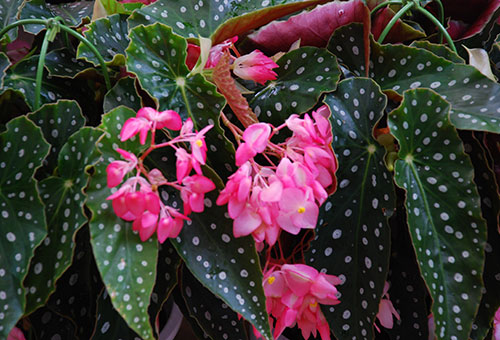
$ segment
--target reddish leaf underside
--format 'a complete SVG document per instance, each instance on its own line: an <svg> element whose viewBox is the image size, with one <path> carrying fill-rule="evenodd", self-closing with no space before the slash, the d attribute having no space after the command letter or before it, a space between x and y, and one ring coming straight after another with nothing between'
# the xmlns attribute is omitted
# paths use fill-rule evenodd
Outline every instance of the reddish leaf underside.
<svg viewBox="0 0 500 340"><path fill-rule="evenodd" d="M443 3L445 10L445 15L451 17L449 28L448 30L451 36L455 40L469 38L481 32L485 26L497 17L500 9L500 0L444 0Z"/></svg>
<svg viewBox="0 0 500 340"><path fill-rule="evenodd" d="M288 51L291 45L300 38L301 40L301 46L313 46L322 47L326 46L330 37L335 29L353 22L360 22L364 23L367 30L366 35L369 35L368 29L370 21L370 15L368 9L361 0L356 0L352 1L344 2L335 1L324 5L320 5L308 12L303 12L284 21L273 22L265 26L253 34L248 37L263 50L271 54L280 51Z"/></svg>
<svg viewBox="0 0 500 340"><path fill-rule="evenodd" d="M425 37L425 33L424 33L413 28L401 20L398 20L388 34L384 40L385 43L394 43L407 41ZM374 15L371 28L371 32L377 41L383 31L395 14L395 12L390 8L386 8L380 10Z"/></svg>

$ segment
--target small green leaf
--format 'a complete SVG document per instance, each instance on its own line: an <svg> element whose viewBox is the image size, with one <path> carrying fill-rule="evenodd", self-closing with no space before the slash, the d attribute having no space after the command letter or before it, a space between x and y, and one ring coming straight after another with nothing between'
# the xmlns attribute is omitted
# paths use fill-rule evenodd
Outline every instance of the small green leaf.
<svg viewBox="0 0 500 340"><path fill-rule="evenodd" d="M465 150L470 157L473 165L475 174L474 179L481 197L481 206L482 214L487 223L488 229L488 236L485 251L486 256L483 277L485 288L482 293L481 303L473 324L470 338L474 340L485 339L488 332L491 327L492 320L496 311L500 306L500 297L498 293L500 290L500 257L500 235L498 229L499 224L500 200L498 193L498 186L495 180L495 175L491 168L491 165L486 154L479 141L481 139L474 136L472 132L462 131L459 135L464 143Z"/></svg>
<svg viewBox="0 0 500 340"><path fill-rule="evenodd" d="M125 64L125 51L130 41L128 35L128 28L126 20L127 16L118 14L116 14L93 21L89 26L89 30L85 32L85 36L97 49L108 64L116 66L121 66ZM79 44L77 52L77 57L92 63L97 66L100 65L99 61L92 51L85 44L81 43Z"/></svg>
<svg viewBox="0 0 500 340"><path fill-rule="evenodd" d="M38 174L42 171L48 175L52 174L57 165L58 156L61 149L71 135L81 128L85 123L85 119L81 113L81 109L76 101L64 100L60 100L56 103L43 105L40 109L28 115L28 118L41 128L45 138L51 145L50 153L44 161L44 167L38 170Z"/></svg>
<svg viewBox="0 0 500 340"><path fill-rule="evenodd" d="M461 64L465 64L465 60L461 58L461 57L446 46L445 45L429 43L431 42L424 40L419 40L417 41L413 41L409 46L414 47L421 49L425 49L439 57L443 58L454 63Z"/></svg>
<svg viewBox="0 0 500 340"><path fill-rule="evenodd" d="M7 130L0 135L0 233L0 288L0 308L2 315L0 326L0 337L6 339L8 334L17 321L24 314L25 301L24 290L22 283L27 273L29 262L34 252L35 247L40 243L47 233L45 215L42 203L39 197L33 177L35 170L39 167L49 151L49 144L44 140L40 129L25 117L21 116L10 121L7 125Z"/></svg>
<svg viewBox="0 0 500 340"><path fill-rule="evenodd" d="M418 89L405 92L403 101L399 107L389 115L389 128L400 144L399 159L395 164L395 179L397 184L407 192L406 206L412 239L422 273L434 301L432 311L436 325L436 333L439 339L467 339L481 298L484 251L483 246L486 240L486 226L480 210L480 199L476 187L473 182L473 168L454 127L450 123L448 117L450 105L434 92L426 89Z"/></svg>
<svg viewBox="0 0 500 340"><path fill-rule="evenodd" d="M335 306L326 306L322 309L336 336L340 339L370 339L374 336L372 324L377 313L388 270L390 250L390 232L385 211L394 209L394 189L391 176L384 164L385 149L377 143L372 134L374 127L383 115L387 100L378 87L372 80L361 78L352 78L340 82L336 92L326 95L324 102L329 106L332 112L331 121L334 139L332 145L339 162L339 169L336 174L339 185L337 191L321 206L316 236L306 254L306 261L319 270L325 268L328 274L339 276L343 283L338 287L341 303Z"/></svg>
<svg viewBox="0 0 500 340"><path fill-rule="evenodd" d="M230 309L228 305L214 295L207 289L191 274L187 268L183 268L182 273L182 284L180 288L187 307L191 316L196 320L205 333L213 339L247 340L248 338L243 320L239 320L237 313Z"/></svg>
<svg viewBox="0 0 500 340"><path fill-rule="evenodd" d="M137 137L122 144L119 140L120 131L127 118L135 117L135 112L125 107L118 107L102 117L102 123L99 127L107 133L98 143L98 147L102 154L102 159L96 166L87 191L88 199L87 204L92 214L90 225L92 247L99 271L110 295L113 305L129 326L144 339L153 339L153 334L149 321L148 308L155 281L158 250L157 240L152 238L145 242L141 241L137 233L132 230L131 223L123 220L116 216L111 205L111 201L105 200L112 192L107 186L107 179L106 168L111 161L119 158L119 154L114 150L118 145L122 148L131 152L142 152L146 146L141 146Z"/></svg>
<svg viewBox="0 0 500 340"><path fill-rule="evenodd" d="M335 56L324 49L313 47L303 47L284 54L278 61L279 68L274 69L278 75L276 80L268 82L267 86L259 86L254 89L255 93L248 97L250 105L260 120L269 122L279 126L292 114L298 114L313 109L322 93L334 91L340 78L340 73Z"/></svg>
<svg viewBox="0 0 500 340"><path fill-rule="evenodd" d="M10 66L10 62L7 56L7 55L2 52L0 52L0 90L3 86L3 84L5 76L6 75L5 70Z"/></svg>
<svg viewBox="0 0 500 340"><path fill-rule="evenodd" d="M45 66L50 76L57 76L67 78L73 78L85 71L91 68L94 69L93 65L84 61L75 59L73 52L66 48L59 49L53 50L46 55Z"/></svg>
<svg viewBox="0 0 500 340"><path fill-rule="evenodd" d="M84 127L70 137L68 141L62 148L58 156L58 170L59 176L51 176L39 182L38 188L45 206L48 228L48 233L43 242L36 250L27 276L23 284L28 290L26 311L31 312L43 304L55 288L56 281L66 270L71 264L74 246L74 235L87 220L83 207L86 197L83 191L88 182L88 175L84 169L96 162L99 156L95 146L96 142L102 134L100 130L89 127Z"/></svg>
<svg viewBox="0 0 500 340"><path fill-rule="evenodd" d="M215 86L207 81L200 73L188 77L189 70L185 64L187 43L185 39L172 33L171 28L161 24L155 24L147 27L141 26L132 29L130 36L131 42L127 50L127 68L136 74L141 86L153 97L157 99L160 110L172 109L180 113L183 118L189 117L194 121L195 129L200 130L211 123L215 126L206 135L206 141L208 149L207 158L211 163L212 167L220 174L226 174L231 171L231 164L234 164L234 146L224 137L224 130L220 127L219 114L224 105L224 98L218 94Z"/></svg>
<svg viewBox="0 0 500 340"><path fill-rule="evenodd" d="M11 0L5 1L0 2L0 30L17 21L18 14L24 1L25 0ZM14 28L7 33L8 38L12 41L16 39L18 30ZM6 38L4 36L2 39Z"/></svg>
<svg viewBox="0 0 500 340"><path fill-rule="evenodd" d="M103 104L104 112L108 112L117 107L123 105L137 111L143 106L141 97L140 97L135 86L135 79L131 77L126 77L120 79L113 87L110 91L106 93Z"/></svg>
<svg viewBox="0 0 500 340"><path fill-rule="evenodd" d="M32 0L25 3L25 4L21 11L20 19L50 19L56 17L62 18L63 23L68 26L77 27L84 23L84 19L89 20L92 16L94 3L93 1L80 1L68 3L56 4L52 4L48 3L44 0ZM38 34L41 30L45 29L45 25L31 24L24 26L24 30L33 34Z"/></svg>

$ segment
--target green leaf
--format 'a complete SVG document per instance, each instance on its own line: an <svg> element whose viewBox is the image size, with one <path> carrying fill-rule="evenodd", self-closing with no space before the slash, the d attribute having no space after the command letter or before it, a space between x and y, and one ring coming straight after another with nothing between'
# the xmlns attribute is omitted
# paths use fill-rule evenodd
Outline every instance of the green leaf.
<svg viewBox="0 0 500 340"><path fill-rule="evenodd" d="M71 264L73 255L75 234L87 220L83 207L86 197L84 190L88 182L88 175L85 170L97 161L99 156L95 144L103 132L95 128L84 127L70 137L68 141L62 148L58 156L58 170L59 176L51 176L41 181L38 186L39 191L45 206L48 228L48 233L43 242L35 251L28 274L24 282L25 286L28 290L26 311L31 312L40 306L44 304L49 295L54 291L56 282Z"/></svg>
<svg viewBox="0 0 500 340"><path fill-rule="evenodd" d="M3 86L4 79L6 74L5 71L10 65L10 62L7 56L7 55L2 52L0 52L0 88L4 87Z"/></svg>
<svg viewBox="0 0 500 340"><path fill-rule="evenodd" d="M455 129L448 120L450 105L434 92L423 88L405 92L401 106L389 115L389 128L400 144L399 159L395 165L395 179L397 184L407 192L406 205L410 230L420 267L434 302L432 307L438 339L467 339L481 298L484 251L483 246L486 240L486 226L480 210L480 199L476 187L473 182L473 169L469 157L464 153L464 149Z"/></svg>
<svg viewBox="0 0 500 340"><path fill-rule="evenodd" d="M0 94L9 89L11 89L17 93L21 94L26 100L27 105L33 109L35 98L36 72L38 61L38 55L37 55L26 59L25 59L16 64L15 67L11 67L7 70L3 89L0 90ZM44 69L44 75L42 79L42 84L40 96L42 104L54 102L63 98L73 98L72 88L74 84L56 77L48 78L46 71Z"/></svg>
<svg viewBox="0 0 500 340"><path fill-rule="evenodd" d="M500 306L500 297L498 293L500 290L500 257L500 235L498 231L499 222L500 202L498 191L498 186L495 180L495 175L491 168L485 152L477 138L470 132L462 131L460 136L464 143L465 150L470 157L473 165L475 174L474 179L481 197L481 207L482 215L486 220L488 228L488 236L485 248L485 253L486 257L483 278L485 286L478 311L473 324L470 338L474 340L485 339L488 332L491 327L492 320L496 311Z"/></svg>
<svg viewBox="0 0 500 340"><path fill-rule="evenodd" d="M431 42L424 40L420 40L414 41L409 46L427 50L431 52L437 56L445 59L454 63L465 64L465 60L458 55L445 45L429 43Z"/></svg>
<svg viewBox="0 0 500 340"><path fill-rule="evenodd" d="M73 52L66 48L59 49L53 50L46 55L45 66L50 76L57 76L67 78L73 78L77 76L86 70L93 68L93 65L84 61L75 59Z"/></svg>
<svg viewBox="0 0 500 340"><path fill-rule="evenodd" d="M157 267L157 275L156 280L148 310L152 327L155 328L155 323L165 303L176 285L178 280L177 276L178 276L177 272L180 265L181 261L174 248L170 242L165 242L160 245Z"/></svg>
<svg viewBox="0 0 500 340"><path fill-rule="evenodd" d="M303 47L284 54L278 61L279 68L275 69L278 76L276 80L268 82L268 86L258 86L248 102L256 114L263 120L279 126L292 114L305 112L313 108L323 93L334 91L340 78L340 73L335 56L324 49L313 47Z"/></svg>
<svg viewBox="0 0 500 340"><path fill-rule="evenodd" d="M215 126L206 135L206 141L208 149L207 158L211 163L212 167L220 174L231 172L231 166L234 162L234 147L224 136L224 130L220 127L219 114L224 105L224 98L218 94L215 86L207 81L200 73L188 77L189 70L185 64L187 43L185 39L172 33L171 28L161 24L155 24L147 27L140 26L133 29L130 34L131 42L126 51L127 55L127 67L129 71L135 73L141 85L152 97L156 98L159 104L159 110L171 109L180 113L183 118L191 117L195 125L195 129L200 130L211 123Z"/></svg>
<svg viewBox="0 0 500 340"><path fill-rule="evenodd" d="M121 66L125 64L125 51L130 41L128 37L128 28L126 20L127 16L118 14L114 14L114 15L93 21L89 26L89 30L85 32L85 36L97 49L108 64L115 66ZM79 44L77 52L77 57L92 63L97 66L100 65L99 61L92 51L85 44L81 43Z"/></svg>
<svg viewBox="0 0 500 340"><path fill-rule="evenodd" d="M51 144L51 149L49 154L44 161L44 167L38 170L39 174L42 170L46 175L51 175L57 166L57 161L59 153L61 149L71 135L80 129L85 123L85 119L81 113L81 109L76 101L65 100L61 100L56 103L43 105L40 109L28 115L28 118L41 128L45 139Z"/></svg>
<svg viewBox="0 0 500 340"><path fill-rule="evenodd" d="M181 292L191 317L197 320L203 331L213 339L247 340L248 338L243 320L239 320L237 313L231 310L227 304L215 296L200 283L185 267L182 271Z"/></svg>
<svg viewBox="0 0 500 340"><path fill-rule="evenodd" d="M98 147L102 154L102 159L96 166L87 191L88 199L87 204L92 213L92 218L90 222L91 240L95 258L101 275L111 298L114 307L131 328L144 339L153 339L153 334L149 321L148 308L155 281L158 250L157 240L152 238L142 243L137 233L133 232L131 224L117 217L112 209L111 202L105 199L113 192L107 187L107 179L106 168L111 161L119 158L119 154L114 150L118 145L122 148L131 152L139 152L144 150L145 146L140 146L138 138L121 143L119 139L120 130L127 118L135 117L135 112L125 107L118 107L102 117L102 123L99 127L107 133L98 143Z"/></svg>
<svg viewBox="0 0 500 340"><path fill-rule="evenodd" d="M7 1L2 1L0 4L0 30L17 21L17 17L24 0L9 0ZM18 30L14 28L7 33L8 38L12 41L16 39ZM2 39L6 38L4 36Z"/></svg>
<svg viewBox="0 0 500 340"><path fill-rule="evenodd" d="M108 292L104 289L97 301L97 320L91 340L104 340L117 339L138 340L142 340L127 324L120 315L114 308L109 296Z"/></svg>
<svg viewBox="0 0 500 340"><path fill-rule="evenodd" d="M87 225L80 229L76 235L75 240L76 246L74 252L73 261L71 265L57 282L57 289L51 296L47 304L53 311L70 319L77 326L76 333L79 339L89 339L92 333L97 320L96 310L98 298L103 287L92 252L90 241L90 233Z"/></svg>
<svg viewBox="0 0 500 340"><path fill-rule="evenodd" d="M0 226L0 278L0 311L1 309L0 337L5 338L20 317L24 312L25 303L24 290L22 282L27 273L27 269L35 248L46 235L46 225L44 209L38 194L33 176L34 172L41 164L49 149L49 144L44 140L40 129L25 117L21 116L10 121L7 125L7 130L0 135L0 147L1 151L0 160Z"/></svg>
<svg viewBox="0 0 500 340"><path fill-rule="evenodd" d="M322 2L317 0L300 1L296 0L285 0L275 6L276 1L263 0L251 0L239 1L233 0L225 2L210 1L202 2L195 0L158 0L152 4L135 11L129 19L130 28L140 25L148 25L158 22L168 25L179 35L194 38L199 36L211 37L214 44L220 43L224 40L264 25L274 20Z"/></svg>
<svg viewBox="0 0 500 340"><path fill-rule="evenodd" d="M80 1L68 3L56 4L52 4L48 3L44 0L32 0L25 3L20 14L20 19L50 19L56 17L60 17L65 25L73 27L79 27L85 20L89 21L92 15L94 3L93 1ZM30 24L24 26L24 30L33 34L38 34L41 30L45 29L45 25Z"/></svg>
<svg viewBox="0 0 500 340"><path fill-rule="evenodd" d="M370 339L374 336L372 324L377 313L388 270L390 250L390 232L385 211L394 209L394 189L391 176L385 166L384 159L385 149L376 142L372 135L373 128L383 115L387 100L378 87L372 80L361 78L353 78L340 82L336 92L326 95L324 101L332 111L331 121L334 140L332 144L340 166L337 172L338 189L320 208L319 223L316 230L317 234L311 244L311 248L306 254L306 261L319 270L324 268L328 274L339 276L343 283L338 289L341 294L339 298L341 303L335 306L324 306L323 311L337 338L342 339Z"/></svg>
<svg viewBox="0 0 500 340"><path fill-rule="evenodd" d="M76 328L74 323L66 317L60 315L50 308L48 307L42 307L33 313L28 317L28 321L31 326L32 336L33 339L76 339Z"/></svg>
<svg viewBox="0 0 500 340"><path fill-rule="evenodd" d="M103 104L104 112L108 112L117 107L121 105L127 106L137 112L143 105L142 100L135 87L135 79L131 77L126 77L120 79L113 87L110 91L106 93Z"/></svg>

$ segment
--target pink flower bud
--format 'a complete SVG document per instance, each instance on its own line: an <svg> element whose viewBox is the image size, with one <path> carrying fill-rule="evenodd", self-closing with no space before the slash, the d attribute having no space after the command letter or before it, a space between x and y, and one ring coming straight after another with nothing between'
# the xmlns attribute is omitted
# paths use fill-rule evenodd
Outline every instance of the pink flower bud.
<svg viewBox="0 0 500 340"><path fill-rule="evenodd" d="M238 58L234 61L234 67L233 71L235 75L243 79L250 80L263 84L268 80L272 80L276 79L277 75L272 69L279 66L271 59L266 56L261 52L255 49L252 53L242 56Z"/></svg>

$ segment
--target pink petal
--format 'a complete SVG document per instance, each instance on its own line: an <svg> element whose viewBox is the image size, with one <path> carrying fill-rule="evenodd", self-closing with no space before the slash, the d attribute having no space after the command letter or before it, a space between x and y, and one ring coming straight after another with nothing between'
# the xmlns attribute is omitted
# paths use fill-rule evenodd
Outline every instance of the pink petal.
<svg viewBox="0 0 500 340"><path fill-rule="evenodd" d="M10 331L10 332L7 337L7 340L25 340L25 337L23 333L19 328L15 327Z"/></svg>
<svg viewBox="0 0 500 340"><path fill-rule="evenodd" d="M247 128L245 130L242 137L249 145L255 152L260 153L264 151L267 146L269 137L271 132L271 128L269 124L265 123L257 123L251 125Z"/></svg>
<svg viewBox="0 0 500 340"><path fill-rule="evenodd" d="M282 183L278 180L277 180L272 183L266 188L263 189L260 194L260 199L265 202L277 202L281 200L283 190L283 186Z"/></svg>
<svg viewBox="0 0 500 340"><path fill-rule="evenodd" d="M173 224L173 219L170 217L163 217L165 218L161 218L158 224L157 229L157 234L159 242L162 243L168 238L172 229L174 222Z"/></svg>
<svg viewBox="0 0 500 340"><path fill-rule="evenodd" d="M256 151L252 149L250 145L247 143L243 143L238 146L235 156L236 164L237 166L241 166L249 160L253 158L257 153Z"/></svg>
<svg viewBox="0 0 500 340"><path fill-rule="evenodd" d="M142 214L146 208L146 202L145 202L143 194L139 192L131 192L133 193L129 193L125 196L126 202L126 206L128 211L137 216L143 215Z"/></svg>
<svg viewBox="0 0 500 340"><path fill-rule="evenodd" d="M166 127L168 129L176 131L180 130L182 126L182 120L180 116L176 111L171 110L167 110L159 113L159 119L160 119L158 128L162 128Z"/></svg>
<svg viewBox="0 0 500 340"><path fill-rule="evenodd" d="M234 220L233 227L233 233L235 237L247 236L260 226L261 222L261 218L257 213L252 210L252 208L247 206L238 217Z"/></svg>
<svg viewBox="0 0 500 340"><path fill-rule="evenodd" d="M116 186L121 183L123 179L127 172L128 165L129 164L123 161L114 161L108 165L106 169L107 175L107 185L110 189Z"/></svg>

